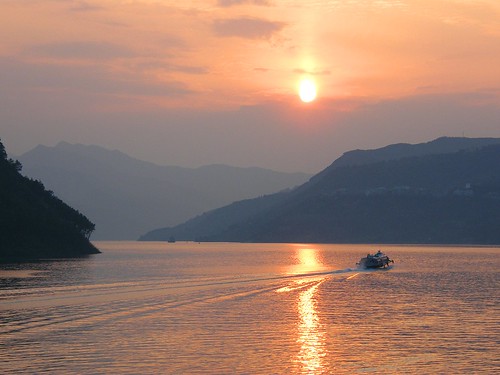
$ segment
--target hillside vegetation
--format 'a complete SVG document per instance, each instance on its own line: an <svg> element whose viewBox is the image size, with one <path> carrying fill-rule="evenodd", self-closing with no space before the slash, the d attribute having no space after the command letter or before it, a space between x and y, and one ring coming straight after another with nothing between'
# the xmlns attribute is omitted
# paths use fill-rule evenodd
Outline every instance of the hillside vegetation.
<svg viewBox="0 0 500 375"><path fill-rule="evenodd" d="M46 190L41 182L26 178L20 174L21 166L19 162L9 159L2 143L0 141L0 260L11 258L38 258L69 257L99 253L97 249L90 243L89 238L95 226L82 214L67 205L59 199L50 191Z"/></svg>
<svg viewBox="0 0 500 375"><path fill-rule="evenodd" d="M179 226L152 231L141 238L160 240L173 236L178 239L208 241L363 243L405 243L500 244L500 139L463 139L443 138L421 145L395 145L383 149L367 151L355 151L346 154L349 160L339 159L308 182L293 191L236 203L204 214Z"/></svg>

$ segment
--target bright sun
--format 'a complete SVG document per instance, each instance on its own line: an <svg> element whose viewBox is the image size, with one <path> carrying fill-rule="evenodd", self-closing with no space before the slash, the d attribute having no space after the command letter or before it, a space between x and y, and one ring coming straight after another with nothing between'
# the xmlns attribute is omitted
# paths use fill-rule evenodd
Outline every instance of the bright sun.
<svg viewBox="0 0 500 375"><path fill-rule="evenodd" d="M315 99L317 94L316 85L314 81L310 79L306 78L305 78L300 81L299 88L299 96L302 101L306 103L312 102Z"/></svg>

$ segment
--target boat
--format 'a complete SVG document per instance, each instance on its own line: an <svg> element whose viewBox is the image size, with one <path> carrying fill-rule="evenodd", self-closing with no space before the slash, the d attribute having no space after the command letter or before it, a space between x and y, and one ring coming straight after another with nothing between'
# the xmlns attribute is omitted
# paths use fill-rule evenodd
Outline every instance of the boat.
<svg viewBox="0 0 500 375"><path fill-rule="evenodd" d="M394 263L394 260L390 259L387 255L383 253L380 250L376 252L378 253L373 254L369 254L368 253L366 257L361 258L357 265L364 268L385 268L389 266L389 263Z"/></svg>

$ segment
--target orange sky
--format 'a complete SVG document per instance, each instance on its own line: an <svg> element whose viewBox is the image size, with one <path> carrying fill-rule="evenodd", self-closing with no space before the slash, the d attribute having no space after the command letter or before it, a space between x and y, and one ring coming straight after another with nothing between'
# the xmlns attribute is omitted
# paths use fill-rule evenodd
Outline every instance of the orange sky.
<svg viewBox="0 0 500 375"><path fill-rule="evenodd" d="M175 111L210 112L220 121L230 121L222 114L234 111L244 117L245 108L260 108L266 121L290 122L306 116L307 126L320 129L339 121L338 129L349 125L339 122L347 116L361 116L362 121L370 121L365 108L382 104L374 110L377 117L383 106L398 100L423 102L435 97L462 108L484 106L491 112L482 128L444 128L435 134L431 132L386 138L386 142L399 141L414 142L441 135L500 136L498 113L500 93L500 3L496 0L477 1L455 0L371 0L348 1L322 0L302 1L280 0L92 0L81 1L38 0L1 0L0 5L0 67L2 71L0 97L4 101L0 129L8 150L23 152L37 143L54 143L60 140L88 143L102 143L157 162L196 165L207 159L207 155L189 160L157 152L148 155L146 138L134 148L129 140L106 140L90 129L75 131L82 116L89 116L88 121L106 122L111 135L115 120L130 131L135 124L113 118L126 112L138 115L153 116L151 131L166 123L171 124ZM318 84L318 100L309 104L300 103L297 94L298 81L305 76L313 78ZM343 147L384 146L384 140L359 142L359 133L333 132L323 134L317 129L319 139L327 135L347 137ZM301 169L318 169L338 154L327 155L326 147L320 159ZM229 162L226 156L213 156L208 162ZM22 139L16 130L22 128L33 137ZM269 162L242 158L238 164ZM196 134L201 125L185 120ZM291 129L290 137L304 137L298 130ZM318 143L312 135L308 135L311 149ZM38 122L38 128L30 128L30 119ZM387 122L396 121L389 112ZM297 139L290 139L291 145L299 143ZM199 145L208 149L216 144ZM280 169L280 163L268 163ZM262 138L276 135L262 133ZM315 115L300 112L317 111Z"/></svg>

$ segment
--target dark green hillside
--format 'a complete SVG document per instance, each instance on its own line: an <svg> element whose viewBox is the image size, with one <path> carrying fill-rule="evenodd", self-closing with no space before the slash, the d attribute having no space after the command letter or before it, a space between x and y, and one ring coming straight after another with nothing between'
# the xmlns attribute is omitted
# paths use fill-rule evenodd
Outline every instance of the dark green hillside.
<svg viewBox="0 0 500 375"><path fill-rule="evenodd" d="M67 205L44 188L43 183L23 177L20 173L21 167L19 162L8 159L4 146L0 141L0 259L13 258L36 258L69 257L100 253L89 241L90 235L94 229L94 225L83 215Z"/></svg>
<svg viewBox="0 0 500 375"><path fill-rule="evenodd" d="M161 228L150 232L139 238L140 241L159 241L166 240L173 236L177 240L194 240L210 238L215 233L221 233L225 231L235 223L245 220L250 220L255 216L274 207L285 200L289 195L285 192L278 193L257 198L239 201L223 207L203 214L173 228Z"/></svg>
<svg viewBox="0 0 500 375"><path fill-rule="evenodd" d="M437 155L455 153L459 151L474 150L491 145L500 144L500 138L468 138L442 137L425 143L415 144L407 144L403 143L390 145L378 149L370 150L355 150L344 153L341 157L335 160L331 165L311 179L314 182L322 179L324 175L328 176L334 170L338 168L359 166L381 162L399 160L407 158Z"/></svg>
<svg viewBox="0 0 500 375"><path fill-rule="evenodd" d="M360 191L367 194L379 192L385 190L413 190L417 189L423 192L438 194L446 194L451 190L463 187L467 184L482 184L500 180L500 168L498 163L498 152L500 144L472 150L463 150L453 153L426 155L418 157L410 157L367 164L333 168L316 180L307 189L307 194L330 193L345 189L351 192Z"/></svg>
<svg viewBox="0 0 500 375"><path fill-rule="evenodd" d="M482 197L477 198L453 196L444 197L422 196L396 196L384 195L368 197L361 195L339 197L319 197L307 199L278 209L279 214L268 213L250 222L244 222L232 226L225 231L202 239L209 241L278 242L364 243L467 244L500 244L500 199L493 200Z"/></svg>
<svg viewBox="0 0 500 375"><path fill-rule="evenodd" d="M182 228L182 238L211 241L364 243L403 243L500 244L500 144L480 145L458 139L457 147L460 151L449 147L453 140L443 139L447 145L441 154L433 147L429 154L425 152L428 143L421 149L414 145L411 152L419 156L408 156L398 153L381 161L376 156L371 164L367 158L361 163L341 163L334 168L335 163L300 187L276 199L272 196L266 197L267 205L259 198L248 202L242 207L240 216L234 213L238 203L211 212L189 221L180 226L168 229L169 235L176 236ZM233 212L229 221L228 212Z"/></svg>

